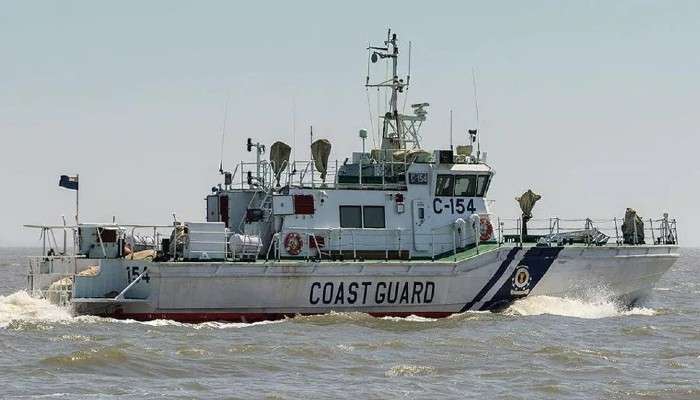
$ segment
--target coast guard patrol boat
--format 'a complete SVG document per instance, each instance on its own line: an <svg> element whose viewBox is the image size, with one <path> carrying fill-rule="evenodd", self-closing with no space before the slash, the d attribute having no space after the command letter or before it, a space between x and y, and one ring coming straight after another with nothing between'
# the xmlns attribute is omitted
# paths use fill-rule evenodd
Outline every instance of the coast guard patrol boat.
<svg viewBox="0 0 700 400"><path fill-rule="evenodd" d="M388 62L390 77L375 84L368 74L366 86L387 92L388 110L378 117L379 148L364 151L365 130L360 131L364 149L341 162L328 162L332 143L324 138L311 142L311 161L290 160L291 147L279 141L271 145L265 160L266 145L248 138L247 151L255 153L256 162L240 162L232 173L221 169L222 180L206 198L206 222L175 222L162 226L78 223L74 226L31 226L43 230L44 254L29 259L28 290L35 295L72 308L75 313L144 320L169 319L190 322L221 320L246 322L332 312L363 312L378 316L409 316L442 317L471 310L499 310L523 296L540 295L587 297L602 292L629 305L643 297L678 258L676 223L667 217L643 220L628 208L624 218L567 220L556 218L535 221L530 213L539 196L529 191L517 199L524 214L518 219L501 219L491 212L487 197L494 173L479 145L477 130L470 130L465 143L445 149L427 150L420 146L420 129L428 114L429 103L412 104L410 115L399 111L399 100L410 85L410 70L405 80L398 77L399 41L390 31L383 44L367 48L370 62ZM78 190L77 178L64 177L60 185ZM70 255L66 239L72 233L75 252ZM54 235L63 232L63 250Z"/></svg>

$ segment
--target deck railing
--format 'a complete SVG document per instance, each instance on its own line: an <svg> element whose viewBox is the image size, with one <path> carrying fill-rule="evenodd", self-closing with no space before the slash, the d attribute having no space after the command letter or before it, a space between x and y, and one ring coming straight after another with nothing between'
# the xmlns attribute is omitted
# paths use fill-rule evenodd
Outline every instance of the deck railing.
<svg viewBox="0 0 700 400"><path fill-rule="evenodd" d="M46 298L52 297L58 304L66 304L71 297L72 293L72 283L75 275L81 271L77 261L85 258L83 256L61 255L54 255L50 256L28 256L27 284L27 290L32 296Z"/></svg>
<svg viewBox="0 0 700 400"><path fill-rule="evenodd" d="M405 161L383 161L379 162L367 160L359 169L358 183L338 183L338 172L342 164L337 160L328 163L325 180L321 179L321 174L317 171L313 160L303 160L285 163L281 169L279 186L289 185L294 187L317 188L355 187L373 189L388 189L405 186L405 172L410 164ZM277 186L277 179L274 172L274 163L264 160L259 163L253 162L241 162L237 164L232 174L232 187L243 189L271 190ZM381 182L367 183L366 176L362 176L362 167L377 165L381 166L382 176L373 178L381 178Z"/></svg>
<svg viewBox="0 0 700 400"><path fill-rule="evenodd" d="M452 255L456 259L458 251L472 244L476 246L477 254L479 243L472 240L477 234L469 224L459 227L454 224L448 224L434 229L427 233L414 233L410 230L402 228L378 228L374 229L360 228L320 228L290 227L285 230L303 234L305 243L302 254L305 260L316 260L320 261L346 257L356 260L361 258L357 255L369 251L383 253L385 260L390 259L390 252L396 252L398 259L403 253L410 260L415 252L411 249L415 242L425 243L429 249L420 251L422 258L426 258L426 253L430 254L430 259L435 260L446 255ZM283 241L281 235L276 233L266 251L266 261L273 259L280 260ZM324 238L324 242L319 244L320 237ZM324 243L327 237L329 243Z"/></svg>
<svg viewBox="0 0 700 400"><path fill-rule="evenodd" d="M41 228L43 241L42 256L28 256L27 277L27 287L30 292L45 291L46 287L37 286L46 286L47 282L42 276L51 278L57 281L67 278L71 279L80 272L84 265L80 265L80 261L87 258L83 255L77 254L79 239L78 234L80 226L33 226L28 227ZM132 253L138 250L153 250L155 255L161 248L161 237L170 235L159 230L166 228L171 230L173 226L163 225L128 225L111 223L99 225L108 228L118 228L123 232L124 244L131 247ZM54 230L65 231L71 230L74 237L71 249L65 246L61 249L55 239ZM102 250L102 255L106 254L99 229L97 230L98 242ZM145 231L146 235L141 233Z"/></svg>
<svg viewBox="0 0 700 400"><path fill-rule="evenodd" d="M412 258L417 254L424 258L436 259L452 255L456 261L459 250L475 245L477 254L479 250L478 232L467 222L461 226L451 223L423 233L414 233L411 229L397 228L322 228L288 227L284 230L302 234L305 243L301 255L304 260L316 260L320 261L350 258L356 260L361 258L368 250L375 255L382 253L385 259L396 258ZM653 244L657 245L678 244L677 221L665 215L660 219L643 219L643 238L637 236L635 229L631 239L624 240L622 230L623 218L593 218L571 219L554 217L527 221L527 236L523 230L522 218L507 219L491 217L492 222L496 222L494 237L490 242L500 246L509 243L521 246L528 241L544 241L556 246L557 235L580 232L584 238L590 237L586 245L593 245L607 243L593 240L592 232L598 232L605 235L617 245ZM34 276L42 274L55 274L73 276L79 272L78 260L85 257L66 255L30 257L28 275L30 290L33 286ZM263 255L266 261L278 261L282 258L283 239L281 233L275 233ZM221 239L211 242L223 246L226 261L234 261L247 254L232 253L228 243L228 234L222 234ZM145 229L149 232L156 232L151 243L155 251L159 250L158 229L166 226L131 225L130 233L133 237L136 229ZM414 251L416 244L422 245L420 251ZM66 269L66 265L73 265L70 271ZM56 265L62 266L58 272ZM244 237L243 247L247 245ZM251 260L255 258L251 253Z"/></svg>
<svg viewBox="0 0 700 400"><path fill-rule="evenodd" d="M285 230L297 232L303 235L305 242L303 253L305 259L330 259L332 251L343 259L346 255L354 259L358 259L358 251L366 250L384 252L385 258L389 259L389 252L406 250L402 248L402 243L408 241L410 232L400 228L388 229L377 228L373 229L351 228L320 228L290 227ZM278 260L281 256L280 251L283 245L282 235L276 234L269 246L276 245L277 251L275 255ZM327 237L329 242L324 242ZM320 237L324 238L322 243Z"/></svg>
<svg viewBox="0 0 700 400"><path fill-rule="evenodd" d="M642 225L633 230L631 237L625 240L622 230L624 219L619 217L609 218L594 218L572 219L553 217L545 219L531 219L526 222L526 236L523 229L523 218L504 219L499 217L497 224L499 243L514 242L521 245L533 238L553 239L557 235L584 231L593 232L597 231L607 236L619 246L625 244L634 245L638 244L673 245L678 244L677 221L665 215L661 218L656 219L650 218L642 220ZM586 245L596 245L595 241L590 240ZM644 233L638 236L638 230Z"/></svg>

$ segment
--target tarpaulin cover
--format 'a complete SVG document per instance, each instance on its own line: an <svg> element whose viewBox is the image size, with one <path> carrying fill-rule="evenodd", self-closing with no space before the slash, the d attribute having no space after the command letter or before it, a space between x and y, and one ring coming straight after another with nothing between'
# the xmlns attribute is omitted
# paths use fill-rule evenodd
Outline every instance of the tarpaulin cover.
<svg viewBox="0 0 700 400"><path fill-rule="evenodd" d="M411 164L414 162L423 162L421 163L429 162L432 155L428 151L421 149L414 149L410 150L405 149L399 150L393 152L392 156L394 162L404 162L404 160L407 164Z"/></svg>
<svg viewBox="0 0 700 400"><path fill-rule="evenodd" d="M331 143L326 139L318 139L312 143L311 147L311 151L313 156L314 162L316 168L321 174L321 179L325 181L326 175L327 174L328 160L331 150Z"/></svg>
<svg viewBox="0 0 700 400"><path fill-rule="evenodd" d="M524 217L528 218L532 218L532 210L536 202L541 199L541 196L535 193L529 188L522 196L514 198L519 204Z"/></svg>
<svg viewBox="0 0 700 400"><path fill-rule="evenodd" d="M621 228L622 230L624 243L629 244L644 244L644 224L641 219L637 214L636 210L630 208L626 208L624 220ZM635 228L636 230L636 238L635 235Z"/></svg>
<svg viewBox="0 0 700 400"><path fill-rule="evenodd" d="M280 141L276 141L270 148L270 160L273 166L274 175L278 185L279 185L281 172L288 165L291 152L291 147L285 143Z"/></svg>

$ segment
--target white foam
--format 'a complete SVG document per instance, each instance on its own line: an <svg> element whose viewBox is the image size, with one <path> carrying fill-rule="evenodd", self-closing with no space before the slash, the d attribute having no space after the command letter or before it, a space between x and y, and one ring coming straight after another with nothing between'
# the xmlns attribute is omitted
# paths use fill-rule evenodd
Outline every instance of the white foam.
<svg viewBox="0 0 700 400"><path fill-rule="evenodd" d="M346 353L350 353L354 351L355 350L354 346L351 345L339 344L335 347L340 351Z"/></svg>
<svg viewBox="0 0 700 400"><path fill-rule="evenodd" d="M157 327L168 326L184 327L194 329L222 329L243 328L284 322L286 320L266 321L247 323L208 322L197 324L182 323L170 320L154 320L148 321L122 320L86 315L73 317L67 308L59 307L46 300L33 297L25 291L19 291L6 296L0 296L0 328L5 328L14 321L45 322L109 323L139 324Z"/></svg>
<svg viewBox="0 0 700 400"><path fill-rule="evenodd" d="M635 315L644 315L648 316L655 315L656 311L652 309L641 307L637 307L630 309L621 308L619 304L605 298L586 300L545 296L531 296L514 302L505 312L512 315L518 315L529 316L547 314L588 319L593 319Z"/></svg>
<svg viewBox="0 0 700 400"><path fill-rule="evenodd" d="M48 321L52 322L70 320L71 315L68 309L59 307L50 303L46 300L35 298L31 296L25 291L19 291L6 296L0 296L0 328L4 328L14 321Z"/></svg>
<svg viewBox="0 0 700 400"><path fill-rule="evenodd" d="M390 377L399 377L406 376L410 377L415 376L434 375L436 373L436 369L431 366L414 365L404 364L396 365L391 368L385 372L385 376Z"/></svg>
<svg viewBox="0 0 700 400"><path fill-rule="evenodd" d="M146 321L139 321L131 319L118 319L84 315L76 317L72 320L87 323L107 323L130 324L135 324L156 327L179 327L195 329L226 329L251 327L261 325L280 323L286 320L263 321L248 323L222 322L218 321L214 321L199 323L185 323L172 320L162 319L158 319Z"/></svg>
<svg viewBox="0 0 700 400"><path fill-rule="evenodd" d="M285 322L285 320L281 320L263 321L248 323L223 322L217 321L213 321L194 324L177 322L178 321L166 320L151 320L153 321L138 322L142 324L154 326L177 326L186 327L194 329L202 329L206 328L211 329L235 329L251 327L255 326L273 324Z"/></svg>
<svg viewBox="0 0 700 400"><path fill-rule="evenodd" d="M438 319L421 317L416 315L408 315L410 316L402 317L395 317L389 316L383 317L380 319L398 322L404 321L413 322L431 322L438 321L436 320Z"/></svg>

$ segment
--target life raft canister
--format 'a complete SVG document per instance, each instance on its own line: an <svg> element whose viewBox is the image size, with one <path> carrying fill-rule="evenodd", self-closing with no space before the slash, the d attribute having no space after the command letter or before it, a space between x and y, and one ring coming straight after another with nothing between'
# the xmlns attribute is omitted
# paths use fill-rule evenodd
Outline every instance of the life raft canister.
<svg viewBox="0 0 700 400"><path fill-rule="evenodd" d="M493 227L488 217L487 216L484 216L480 217L480 241L487 241L493 238Z"/></svg>
<svg viewBox="0 0 700 400"><path fill-rule="evenodd" d="M299 255L303 246L303 242L300 234L296 232L289 232L285 237L284 242L284 246L288 254L293 255Z"/></svg>

